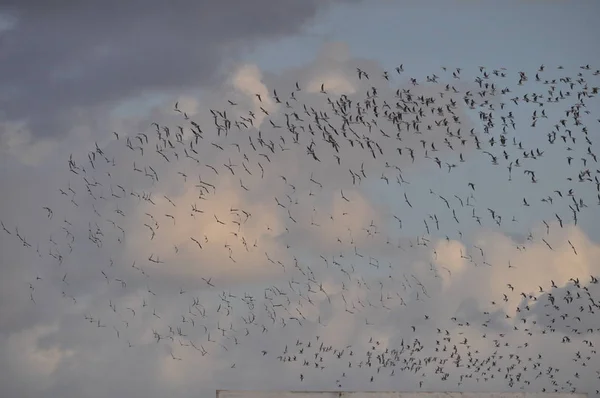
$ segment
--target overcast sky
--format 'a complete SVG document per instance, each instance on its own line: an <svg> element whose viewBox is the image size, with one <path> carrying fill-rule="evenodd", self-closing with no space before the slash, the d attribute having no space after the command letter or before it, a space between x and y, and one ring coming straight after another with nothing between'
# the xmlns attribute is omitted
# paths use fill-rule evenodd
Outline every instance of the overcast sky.
<svg viewBox="0 0 600 398"><path fill-rule="evenodd" d="M0 11L0 396L31 397L214 397L216 389L584 392L598 396L600 328L600 168L595 159L600 138L598 23L598 2L320 1L262 0L217 2L98 1L1 1Z"/></svg>

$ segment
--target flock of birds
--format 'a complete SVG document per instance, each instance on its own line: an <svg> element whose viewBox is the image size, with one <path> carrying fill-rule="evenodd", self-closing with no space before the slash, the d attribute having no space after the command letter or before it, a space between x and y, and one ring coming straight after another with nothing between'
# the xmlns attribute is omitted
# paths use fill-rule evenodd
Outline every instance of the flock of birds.
<svg viewBox="0 0 600 398"><path fill-rule="evenodd" d="M523 233L516 247L520 253L537 241L559 256L559 247L569 247L565 259L580 256L576 242L558 242L551 234L600 213L600 183L596 139L600 121L592 115L599 89L593 84L600 74L585 64L573 73L543 66L532 73L478 67L474 81L460 68L444 68L422 80L405 77L402 64L393 71L373 72L356 68L357 93L334 95L325 83L311 94L298 82L288 89L256 94L250 102L231 97L221 109L210 109L211 122L196 120L174 104L175 126L156 122L136 135L115 131L106 145L97 144L88 154L68 158L69 179L57 191L57 199L38 210L57 231L49 237L32 238L33 232L0 221L4 239L13 239L42 260L54 262L28 283L31 305L43 305L39 287L47 281L59 286L66 305L77 305L82 298L94 293L95 313L82 309L81 318L93 329L114 335L115 343L134 350L163 343L173 361L184 361L192 356L231 358L229 369L244 368L234 353L253 338L264 339L265 345L252 345L261 361L275 361L296 372L297 382L307 384L327 371L335 387L375 384L410 374L419 389L442 380L449 390L500 383L511 389L556 392L598 392L600 377L596 348L600 341L600 290L597 275L575 275L564 281L538 280L534 291L521 291L511 272L514 265L494 263L483 247L473 245L459 255L469 267L481 271L503 268L505 292L476 314L450 314L445 318L424 313L417 319L402 316L413 308L444 301L439 286L457 277L436 253L436 242L462 241L477 228ZM361 327L374 332L364 342L326 336L329 325L341 316L349 326L345 334ZM421 172L438 173L440 182L455 177L474 162L490 177L479 180L458 176L459 183L429 185ZM546 360L546 353L534 351L542 340L569 349L570 365L561 367ZM521 231L519 220L538 214L546 229ZM389 202L381 216L364 209L376 200ZM416 269L409 264L414 255L431 258ZM95 262L91 266L71 259L78 253ZM506 195L498 204L486 203L498 195ZM390 87L398 79L404 83L399 89ZM103 288L89 292L97 281ZM585 350L573 342L583 339ZM383 329L393 336L382 338Z"/></svg>

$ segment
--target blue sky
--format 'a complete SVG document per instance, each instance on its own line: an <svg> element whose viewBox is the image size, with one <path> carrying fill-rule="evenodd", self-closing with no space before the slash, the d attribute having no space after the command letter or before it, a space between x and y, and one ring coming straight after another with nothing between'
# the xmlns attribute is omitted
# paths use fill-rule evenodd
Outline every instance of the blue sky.
<svg viewBox="0 0 600 398"><path fill-rule="evenodd" d="M593 51L598 36L590 33L598 31L596 18L600 11L600 3L592 1L572 2L534 2L508 1L504 2L482 1L475 5L471 2L432 2L410 1L406 2L379 2L376 7L371 3L334 6L315 21L305 35L283 40L256 50L248 58L266 70L277 71L293 65L301 64L314 55L324 41L341 41L348 44L352 56L378 60L384 68L392 71L399 63L404 63L405 75L420 78L433 73L441 74L440 66L465 68L474 72L479 65L486 65L488 69L504 67L512 71L523 70L534 71L542 64L550 68L561 65L568 69L579 67L582 60L593 65L600 65L600 53ZM594 222L591 226L585 219L580 221L587 230L594 228L593 236L598 236L600 229ZM541 221L530 212L522 214L534 224ZM564 168L561 162L552 162L550 167ZM476 174L477 164L470 164L469 169ZM507 195L511 197L515 186L513 182ZM414 21L428 21L415 25ZM432 181L428 179L423 183L429 185ZM507 198L500 192L499 198Z"/></svg>
<svg viewBox="0 0 600 398"><path fill-rule="evenodd" d="M256 49L247 57L247 61L256 62L262 69L275 72L296 65L305 63L316 55L324 41L339 41L347 43L352 56L378 60L385 69L392 71L400 63L404 64L405 75L420 78L433 73L441 74L440 66L459 67L475 72L478 65L485 65L490 69L504 67L511 71L523 70L534 71L543 63L548 69L561 65L568 69L579 67L583 62L595 65L600 64L600 53L591 49L596 47L597 17L600 12L600 3L593 1L563 2L482 1L475 4L471 2L435 2L409 1L403 2L370 2L357 5L335 5L316 19L305 34L277 41ZM594 228L594 237L600 232L600 227L580 219L585 229ZM561 162L552 162L550 167L563 168ZM478 165L472 164L469 169L476 172ZM540 222L536 217L531 222Z"/></svg>
<svg viewBox="0 0 600 398"><path fill-rule="evenodd" d="M368 2L357 5L334 5L311 25L306 34L272 43L256 50L247 58L257 63L266 70L276 70L305 62L315 53L323 41L342 41L348 43L353 56L378 59L385 68L391 69L400 63L404 63L407 74L418 74L419 70L430 71L443 64L449 67L466 67L481 64L512 69L519 68L530 70L539 66L540 61L550 65L578 66L581 59L597 66L600 55L589 49L594 48L597 36L591 33L597 30L597 17L600 5L594 1L559 2L485 1L476 2L460 1L445 1L425 2L421 1L389 2Z"/></svg>

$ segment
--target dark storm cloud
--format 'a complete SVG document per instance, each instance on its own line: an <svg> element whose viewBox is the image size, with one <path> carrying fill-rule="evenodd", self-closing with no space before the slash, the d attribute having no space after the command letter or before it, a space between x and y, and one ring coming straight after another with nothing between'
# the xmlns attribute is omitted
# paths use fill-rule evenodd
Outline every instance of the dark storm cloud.
<svg viewBox="0 0 600 398"><path fill-rule="evenodd" d="M59 136L67 131L70 117L75 110L86 110L105 107L113 102L155 90L181 90L191 85L210 86L219 81L219 68L225 60L250 47L258 40L297 33L303 25L317 14L318 9L330 3L316 0L302 1L293 0L273 1L184 1L172 2L134 0L126 2L99 1L8 1L0 5L0 12L17 18L14 27L1 33L2 49L0 53L0 91L7 95L0 98L0 106L3 110L0 120L27 120L34 137Z"/></svg>

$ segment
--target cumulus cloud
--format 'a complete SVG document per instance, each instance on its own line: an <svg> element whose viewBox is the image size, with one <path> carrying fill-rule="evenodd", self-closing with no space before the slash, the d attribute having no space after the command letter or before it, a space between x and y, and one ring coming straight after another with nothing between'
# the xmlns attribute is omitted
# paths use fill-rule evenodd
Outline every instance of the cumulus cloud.
<svg viewBox="0 0 600 398"><path fill-rule="evenodd" d="M450 241L439 241L436 245L435 251L432 255L434 263L442 268L437 272L442 278L444 282L444 286L447 287L451 284L453 280L460 279L467 268L467 263L464 254L468 251L462 242L452 240Z"/></svg>
<svg viewBox="0 0 600 398"><path fill-rule="evenodd" d="M571 283L570 279L578 279L584 283L588 283L591 275L595 275L600 271L593 260L599 253L600 247L589 240L582 230L572 224L561 228L557 222L551 222L548 234L544 225L539 226L532 231L532 236L537 236L537 239L526 242L523 248L518 248L518 244L508 237L497 233L481 234L474 244L481 247L484 251L484 255L491 267L489 273L489 282L481 284L482 289L478 293L499 301L504 293L513 291L507 287L507 283L514 287L515 294L526 293L528 302L540 296L549 289L552 282L559 288ZM506 304L506 311L512 315L516 314L513 300ZM544 239L553 247L551 249L540 239Z"/></svg>
<svg viewBox="0 0 600 398"><path fill-rule="evenodd" d="M253 111L256 115L256 125L259 129L268 113L276 111L277 106L270 95L269 91L262 81L262 75L257 65L247 64L239 67L231 78L230 84L238 91L245 95L249 99L253 105Z"/></svg>
<svg viewBox="0 0 600 398"><path fill-rule="evenodd" d="M197 199L199 190L192 185L181 195L170 197L158 194L152 203L145 203L137 208L136 225L132 232L132 238L127 243L130 259L136 259L140 252L147 250L150 240L154 258L170 265L165 267L160 262L152 267L160 274L178 274L184 279L202 284L201 277L218 279L231 278L246 282L252 278L260 279L277 273L279 267L274 267L265 260L265 252L270 252L274 258L286 261L288 256L273 242L273 238L284 231L281 220L265 206L260 204L246 205L231 180L221 179L217 189L202 200ZM174 173L170 178L183 178ZM241 210L251 215L248 218ZM269 226L268 230L264 231L265 224ZM256 244L260 239L260 247Z"/></svg>

